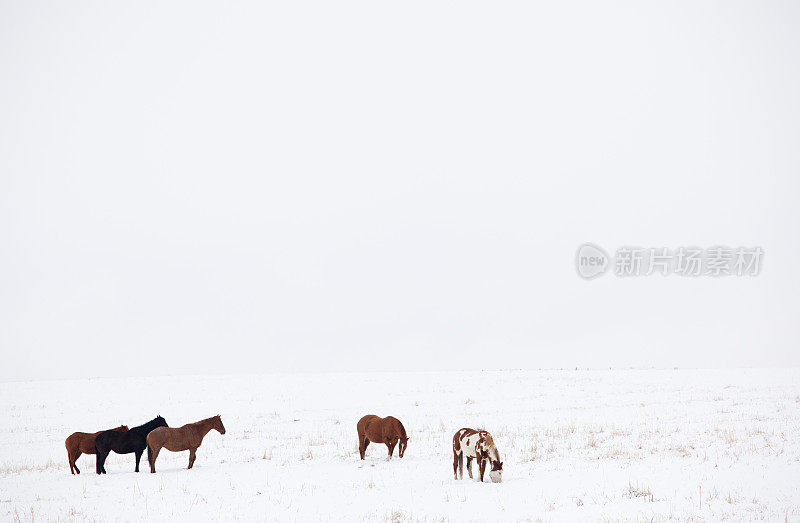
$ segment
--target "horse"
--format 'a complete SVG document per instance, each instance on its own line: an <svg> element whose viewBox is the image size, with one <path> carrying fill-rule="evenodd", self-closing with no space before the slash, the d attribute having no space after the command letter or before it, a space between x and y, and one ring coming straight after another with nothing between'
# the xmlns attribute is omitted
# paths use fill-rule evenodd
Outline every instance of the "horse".
<svg viewBox="0 0 800 523"><path fill-rule="evenodd" d="M102 431L94 433L75 432L65 440L65 446L67 451L70 468L72 474L81 474L76 464L76 460L83 454L95 454L95 439ZM129 430L127 426L123 425L110 430L123 432Z"/></svg>
<svg viewBox="0 0 800 523"><path fill-rule="evenodd" d="M487 460L492 465L488 475L495 484L502 481L502 463L492 437L487 431L463 428L456 432L453 438L453 445L454 461L453 465L454 473L454 479L463 479L463 459L466 455L469 477L473 479L472 470L472 459L478 459L480 475L480 481L483 482Z"/></svg>
<svg viewBox="0 0 800 523"><path fill-rule="evenodd" d="M140 459L146 446L146 436L154 429L160 427L168 427L167 423L163 417L157 416L156 418L140 426L132 428L126 432L109 431L105 431L98 434L95 440L95 449L97 454L96 469L97 474L106 474L104 464L108 455L112 450L119 454L124 454L135 453L135 458L136 464L135 471L139 473L139 467Z"/></svg>
<svg viewBox="0 0 800 523"><path fill-rule="evenodd" d="M360 458L364 461L366 449L370 442L387 444L388 450L388 459L392 458L393 453L395 446L399 443L399 457L402 458L406 449L409 438L401 422L397 419L391 416L384 418L379 417L375 415L366 415L359 420L357 424Z"/></svg>
<svg viewBox="0 0 800 523"><path fill-rule="evenodd" d="M188 424L178 428L172 428L164 427L155 429L147 435L148 460L150 467L151 473L155 473L155 462L161 449L165 448L173 452L190 450L188 469L192 468L196 458L196 450L201 444L203 439L210 430L215 429L221 434L225 434L226 430L219 414L211 418Z"/></svg>

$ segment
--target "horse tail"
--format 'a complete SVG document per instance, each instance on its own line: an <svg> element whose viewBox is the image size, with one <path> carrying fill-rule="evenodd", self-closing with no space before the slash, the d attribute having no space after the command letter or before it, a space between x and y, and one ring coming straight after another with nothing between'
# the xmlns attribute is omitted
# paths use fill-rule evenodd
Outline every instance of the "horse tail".
<svg viewBox="0 0 800 523"><path fill-rule="evenodd" d="M153 464L152 455L153 457L153 451L151 445L149 441L147 441L147 453L148 463Z"/></svg>
<svg viewBox="0 0 800 523"><path fill-rule="evenodd" d="M71 473L74 474L74 465L69 445L69 440L68 438L66 442L65 440L65 446L68 456L68 460L70 468Z"/></svg>
<svg viewBox="0 0 800 523"><path fill-rule="evenodd" d="M461 429L454 434L453 441L453 448L456 453L460 451L461 449L461 444L460 437L463 429Z"/></svg>

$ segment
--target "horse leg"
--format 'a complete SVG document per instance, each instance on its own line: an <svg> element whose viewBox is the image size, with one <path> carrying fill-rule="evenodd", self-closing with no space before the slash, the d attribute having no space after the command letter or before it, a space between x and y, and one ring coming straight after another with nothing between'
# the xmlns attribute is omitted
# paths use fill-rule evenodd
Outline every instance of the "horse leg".
<svg viewBox="0 0 800 523"><path fill-rule="evenodd" d="M81 454L80 450L73 453L68 452L68 457L70 465L71 473L74 474L80 474L80 470L78 468L76 464L77 459Z"/></svg>
<svg viewBox="0 0 800 523"><path fill-rule="evenodd" d="M100 451L99 448L96 452L96 473L101 474L105 473L104 462L109 452Z"/></svg>
<svg viewBox="0 0 800 523"><path fill-rule="evenodd" d="M135 468L135 472L139 473L139 468L140 460L144 452L144 448L140 450L136 450L135 453L135 460L136 464Z"/></svg>
<svg viewBox="0 0 800 523"><path fill-rule="evenodd" d="M482 458L479 458L479 459L480 481L483 482L484 475L486 464L486 460Z"/></svg>
<svg viewBox="0 0 800 523"><path fill-rule="evenodd" d="M473 479L472 466L472 462L473 458L471 457L467 457L467 468L470 479Z"/></svg>
<svg viewBox="0 0 800 523"><path fill-rule="evenodd" d="M397 443L397 441L391 441L387 443L386 444L388 448L388 456L387 460L391 460L393 456L393 451Z"/></svg>
<svg viewBox="0 0 800 523"><path fill-rule="evenodd" d="M148 442L147 448L148 454L148 461L150 468L151 473L156 473L155 466L155 462L160 451L160 447L153 448Z"/></svg>
<svg viewBox="0 0 800 523"><path fill-rule="evenodd" d="M196 452L197 448L195 446L194 448L190 448L190 453L188 469L192 468L196 458Z"/></svg>
<svg viewBox="0 0 800 523"><path fill-rule="evenodd" d="M359 447L361 458L363 461L365 458L365 453L370 441L366 436L363 436L363 440L362 438L363 444Z"/></svg>
<svg viewBox="0 0 800 523"><path fill-rule="evenodd" d="M454 460L453 464L454 472L454 479L457 480L459 479L458 474L458 470L460 470L463 479L463 454L454 451Z"/></svg>

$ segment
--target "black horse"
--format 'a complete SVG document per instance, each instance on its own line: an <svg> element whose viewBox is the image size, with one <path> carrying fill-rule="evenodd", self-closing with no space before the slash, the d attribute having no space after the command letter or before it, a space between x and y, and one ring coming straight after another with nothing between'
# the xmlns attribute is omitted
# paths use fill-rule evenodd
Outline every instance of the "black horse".
<svg viewBox="0 0 800 523"><path fill-rule="evenodd" d="M135 453L136 463L135 471L139 473L139 465L140 459L146 447L146 439L148 434L154 429L160 427L168 427L167 423L163 417L157 416L156 418L140 426L132 428L126 432L120 432L112 430L108 430L98 434L95 440L96 462L96 470L97 474L102 474L106 473L104 463L111 450L119 454Z"/></svg>

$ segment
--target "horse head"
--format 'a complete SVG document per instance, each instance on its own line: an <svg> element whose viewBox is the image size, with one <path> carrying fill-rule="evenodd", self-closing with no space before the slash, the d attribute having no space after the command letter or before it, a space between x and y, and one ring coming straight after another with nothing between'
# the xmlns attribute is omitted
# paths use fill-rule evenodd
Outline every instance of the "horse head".
<svg viewBox="0 0 800 523"><path fill-rule="evenodd" d="M156 429L158 427L169 427L166 421L162 416L158 415L153 421L155 425Z"/></svg>
<svg viewBox="0 0 800 523"><path fill-rule="evenodd" d="M502 470L503 462L499 461L490 460L491 465L491 469L489 472L489 477L493 483L498 483L502 481Z"/></svg>
<svg viewBox="0 0 800 523"><path fill-rule="evenodd" d="M411 438L407 437L400 437L399 440L399 448L398 446L399 457L402 458L406 449L408 441Z"/></svg>
<svg viewBox="0 0 800 523"><path fill-rule="evenodd" d="M111 430L122 432L128 431L129 429L130 428L126 425L121 425Z"/></svg>
<svg viewBox="0 0 800 523"><path fill-rule="evenodd" d="M214 424L212 428L216 429L220 434L225 434L226 430L222 422L221 417L219 414L213 418Z"/></svg>

